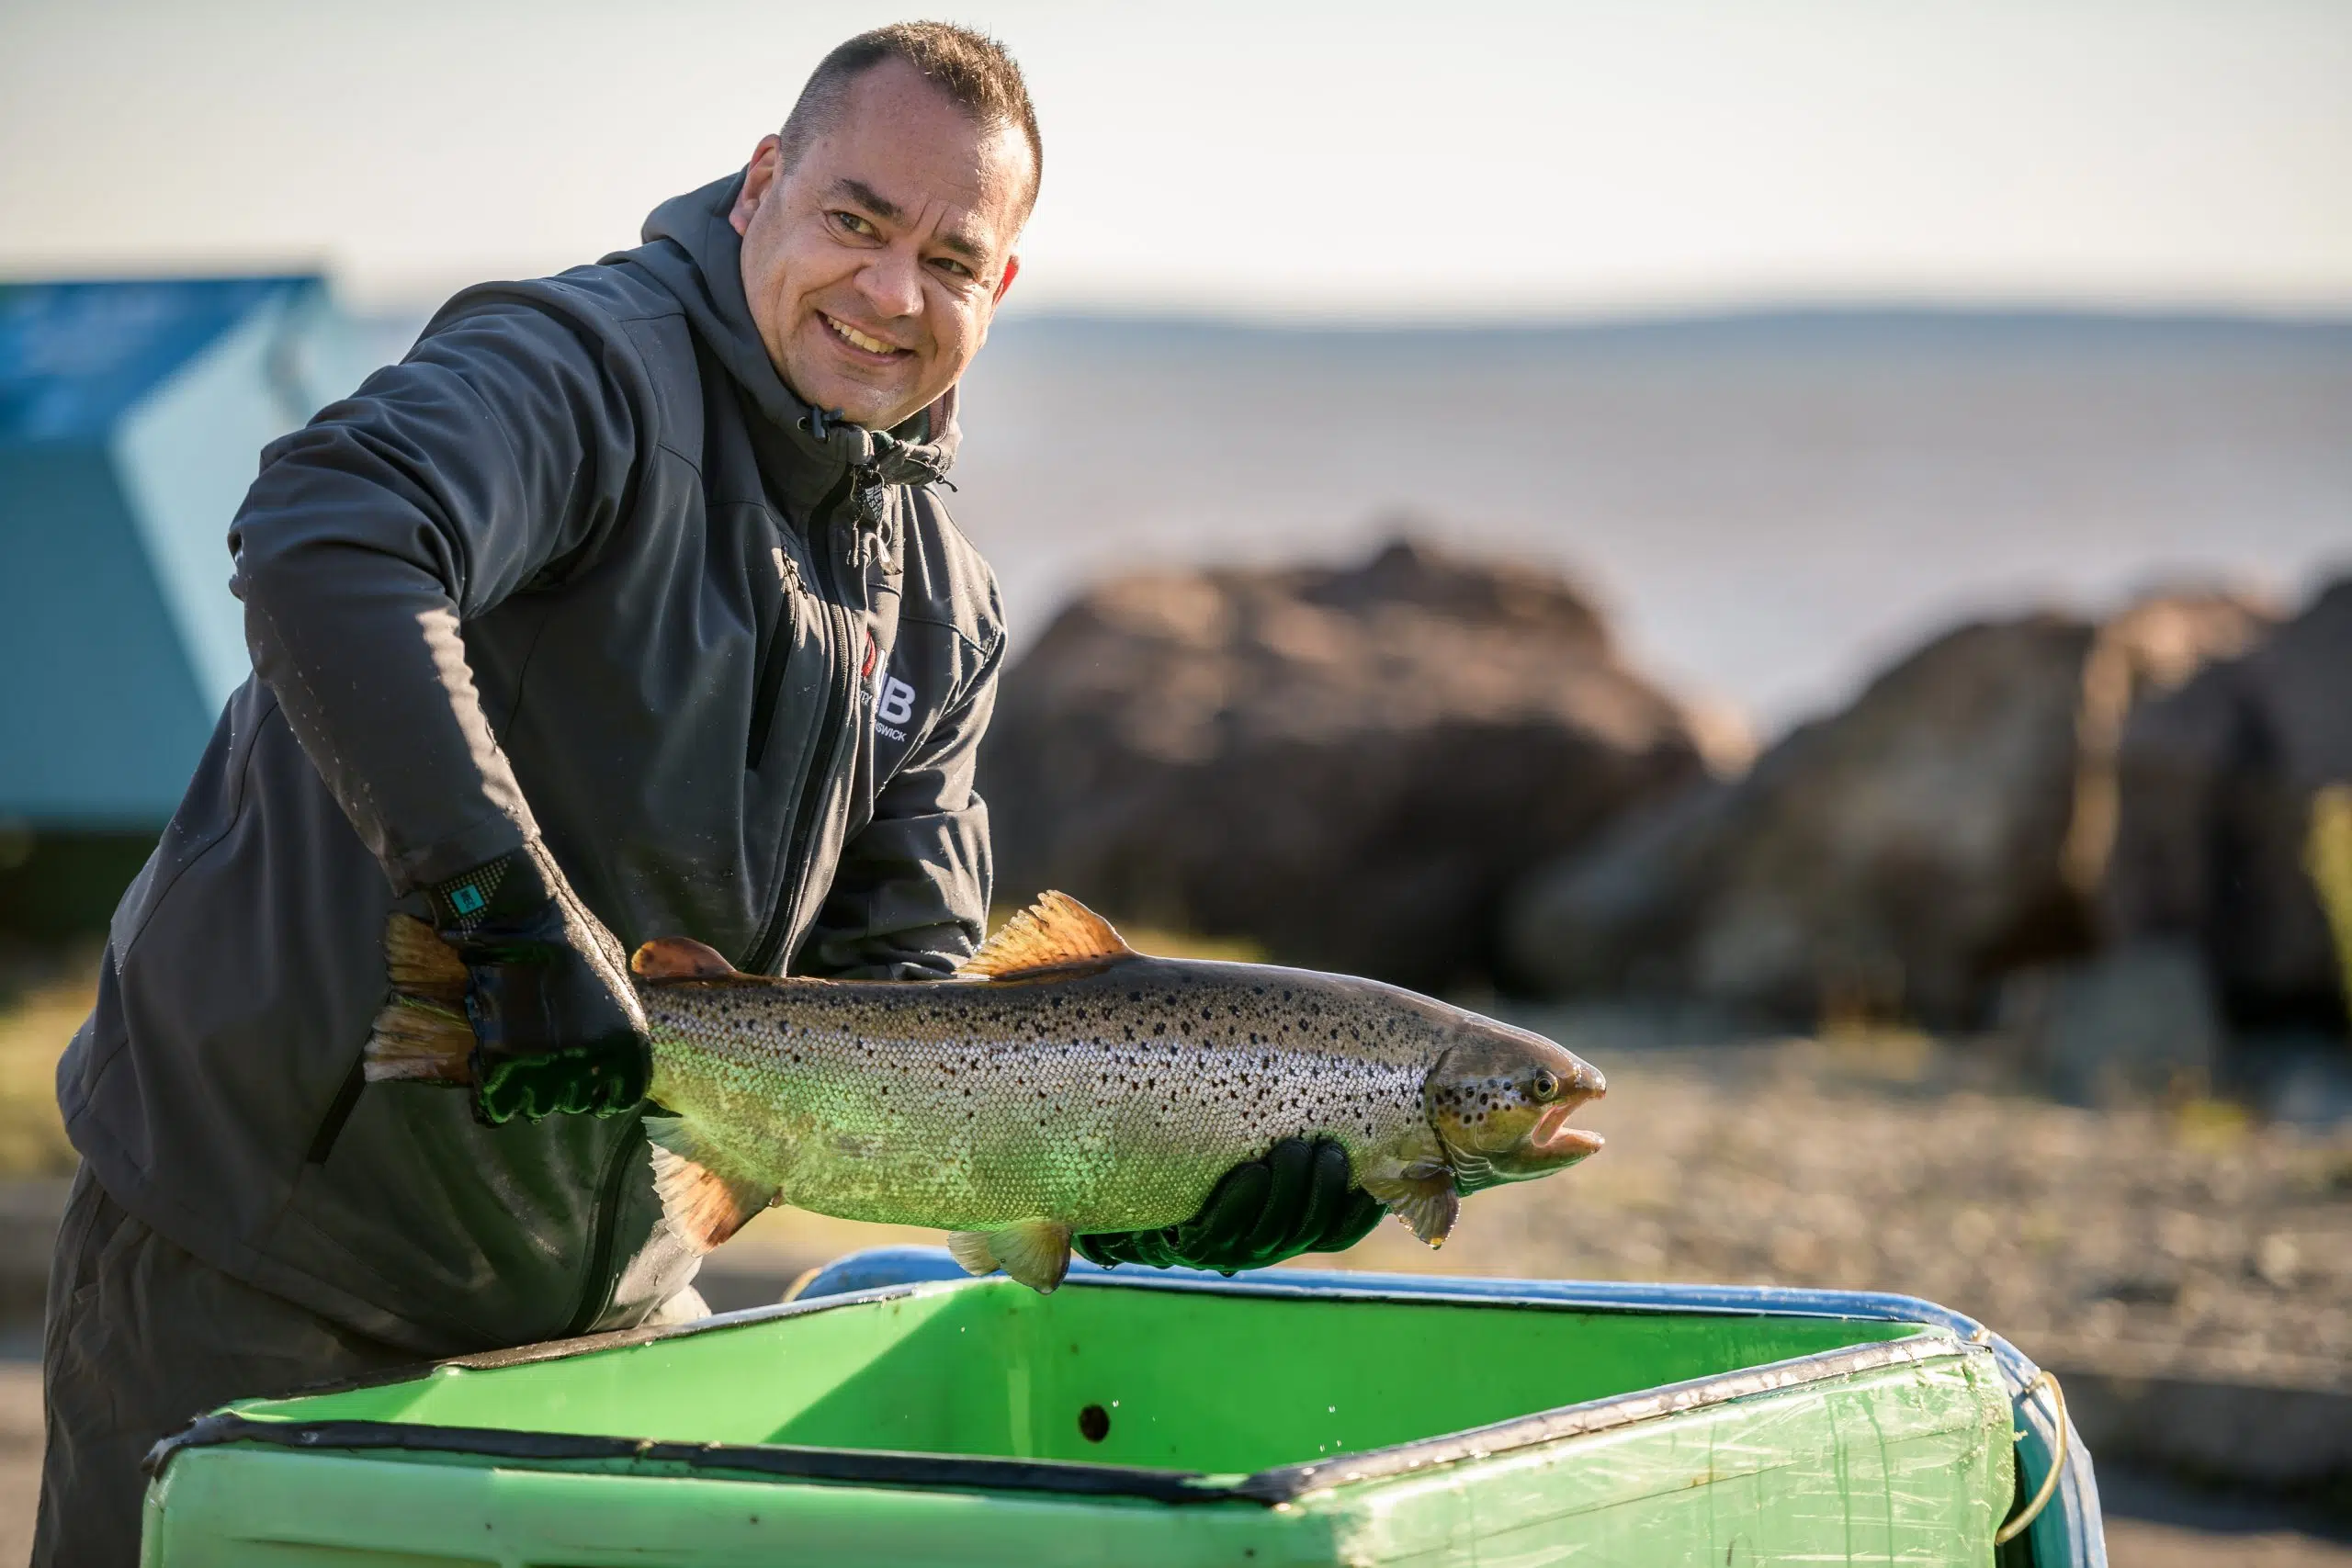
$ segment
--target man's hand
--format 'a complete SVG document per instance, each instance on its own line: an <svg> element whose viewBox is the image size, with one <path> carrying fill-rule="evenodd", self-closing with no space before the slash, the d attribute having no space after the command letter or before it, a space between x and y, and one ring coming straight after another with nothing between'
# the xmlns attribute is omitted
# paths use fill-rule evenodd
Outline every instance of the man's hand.
<svg viewBox="0 0 2352 1568"><path fill-rule="evenodd" d="M1351 1183L1350 1160L1345 1147L1334 1140L1293 1138L1279 1143L1262 1157L1237 1166L1221 1179L1198 1213L1186 1223L1159 1230L1081 1235L1073 1239L1078 1253L1104 1268L1128 1262L1161 1267L1182 1266L1230 1272L1270 1265L1307 1251L1342 1251L1363 1238L1380 1220L1383 1206Z"/></svg>
<svg viewBox="0 0 2352 1568"><path fill-rule="evenodd" d="M487 1124L502 1124L518 1114L533 1121L556 1111L609 1116L628 1111L644 1099L650 1077L650 1046L620 945L576 897L545 848L537 841L430 889L435 926L468 967L467 1011L477 1043L473 1056L476 1114Z"/></svg>

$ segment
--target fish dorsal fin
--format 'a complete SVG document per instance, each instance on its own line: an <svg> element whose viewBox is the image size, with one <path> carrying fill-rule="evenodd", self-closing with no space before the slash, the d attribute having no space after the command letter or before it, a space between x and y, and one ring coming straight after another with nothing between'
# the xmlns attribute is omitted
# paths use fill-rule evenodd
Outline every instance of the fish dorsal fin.
<svg viewBox="0 0 2352 1568"><path fill-rule="evenodd" d="M1006 979L1032 972L1087 963L1103 963L1137 955L1108 922L1074 898L1057 891L1046 891L997 931L956 972L963 977Z"/></svg>
<svg viewBox="0 0 2352 1568"><path fill-rule="evenodd" d="M634 975L646 980L718 979L740 977L740 972L720 953L707 945L684 937L665 937L651 940L638 947L629 963Z"/></svg>

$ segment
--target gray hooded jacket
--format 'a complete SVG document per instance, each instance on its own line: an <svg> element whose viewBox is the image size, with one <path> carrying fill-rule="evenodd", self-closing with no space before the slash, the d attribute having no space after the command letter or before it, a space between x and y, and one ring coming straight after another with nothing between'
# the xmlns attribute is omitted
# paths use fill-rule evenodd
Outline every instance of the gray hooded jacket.
<svg viewBox="0 0 2352 1568"><path fill-rule="evenodd" d="M876 434L816 417L777 378L750 318L729 213L740 175L659 208L639 248L550 278L469 289L441 310L407 358L272 447L229 536L256 672L231 699L172 826L115 915L96 1006L58 1069L72 1140L110 1195L155 1229L225 1271L381 1340L435 1356L640 1322L689 1280L694 1264L660 1221L637 1117L478 1126L462 1093L361 1081L358 1055L387 990L379 932L395 902L538 835L587 903L626 944L673 932L704 940L748 971L913 977L945 973L978 942L989 897L987 819L971 781L1004 644L994 580L929 489L953 457L952 396L896 431Z"/></svg>

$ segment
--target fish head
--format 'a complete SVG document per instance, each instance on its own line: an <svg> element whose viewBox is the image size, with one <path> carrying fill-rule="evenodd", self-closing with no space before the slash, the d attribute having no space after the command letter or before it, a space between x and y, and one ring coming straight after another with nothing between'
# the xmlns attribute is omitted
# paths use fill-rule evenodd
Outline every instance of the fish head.
<svg viewBox="0 0 2352 1568"><path fill-rule="evenodd" d="M1567 1125L1577 1108L1605 1094L1605 1078L1596 1068L1539 1033L1464 1013L1423 1088L1428 1114L1463 1191L1548 1175L1588 1157L1603 1146L1600 1135Z"/></svg>

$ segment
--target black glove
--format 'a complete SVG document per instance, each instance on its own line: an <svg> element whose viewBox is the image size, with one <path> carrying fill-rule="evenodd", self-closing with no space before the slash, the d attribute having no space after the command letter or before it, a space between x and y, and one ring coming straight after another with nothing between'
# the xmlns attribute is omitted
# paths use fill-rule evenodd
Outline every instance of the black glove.
<svg viewBox="0 0 2352 1568"><path fill-rule="evenodd" d="M1072 1242L1079 1254L1101 1267L1129 1263L1211 1269L1226 1273L1269 1265L1308 1251L1340 1251L1361 1240L1382 1218L1383 1206L1351 1183L1349 1155L1341 1144L1328 1138L1287 1138L1261 1157L1235 1167L1221 1179L1196 1216L1178 1225L1157 1230L1079 1235Z"/></svg>
<svg viewBox="0 0 2352 1568"><path fill-rule="evenodd" d="M477 1042L473 1056L476 1114L488 1124L502 1124L518 1114L534 1121L557 1111L609 1116L628 1111L643 1100L650 1076L650 1046L621 945L581 903L543 846L537 840L428 890L437 930L469 968L466 1010Z"/></svg>

